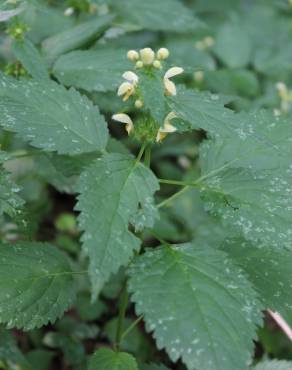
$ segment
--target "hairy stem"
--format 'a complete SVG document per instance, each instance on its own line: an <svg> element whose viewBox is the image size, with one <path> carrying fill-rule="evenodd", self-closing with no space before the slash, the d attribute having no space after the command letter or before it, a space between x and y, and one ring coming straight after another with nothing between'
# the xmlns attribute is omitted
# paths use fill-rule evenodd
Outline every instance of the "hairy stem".
<svg viewBox="0 0 292 370"><path fill-rule="evenodd" d="M148 144L146 147L145 151L144 162L144 163L146 167L150 167L151 161L151 152L152 148L151 144Z"/></svg>

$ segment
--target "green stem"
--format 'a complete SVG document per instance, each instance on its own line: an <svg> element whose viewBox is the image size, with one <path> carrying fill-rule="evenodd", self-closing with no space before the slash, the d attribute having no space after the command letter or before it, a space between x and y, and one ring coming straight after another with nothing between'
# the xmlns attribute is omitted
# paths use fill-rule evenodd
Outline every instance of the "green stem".
<svg viewBox="0 0 292 370"><path fill-rule="evenodd" d="M165 179L158 179L159 182L163 184L173 185L184 186L195 186L198 185L194 182L189 182L173 180Z"/></svg>
<svg viewBox="0 0 292 370"><path fill-rule="evenodd" d="M160 237L155 231L151 230L152 231L149 231L151 235L155 237L162 245L166 245L169 246L170 244Z"/></svg>
<svg viewBox="0 0 292 370"><path fill-rule="evenodd" d="M145 142L140 149L139 153L138 154L136 159L136 163L140 162L145 150L146 146Z"/></svg>
<svg viewBox="0 0 292 370"><path fill-rule="evenodd" d="M142 315L138 317L124 332L121 337L121 341L132 331L135 326L137 326L144 317L144 315Z"/></svg>
<svg viewBox="0 0 292 370"><path fill-rule="evenodd" d="M151 152L152 148L151 144L148 144L146 147L144 161L144 163L146 167L150 167L151 161Z"/></svg>
<svg viewBox="0 0 292 370"><path fill-rule="evenodd" d="M173 201L178 197L181 195L191 187L188 186L186 186L179 191L174 194L170 197L166 199L157 205L157 208L160 208L165 206Z"/></svg>
<svg viewBox="0 0 292 370"><path fill-rule="evenodd" d="M125 316L128 303L128 295L127 288L126 284L125 284L122 291L120 300L120 304L118 320L116 333L116 337L115 344L114 346L116 351L119 351L122 338L123 324Z"/></svg>

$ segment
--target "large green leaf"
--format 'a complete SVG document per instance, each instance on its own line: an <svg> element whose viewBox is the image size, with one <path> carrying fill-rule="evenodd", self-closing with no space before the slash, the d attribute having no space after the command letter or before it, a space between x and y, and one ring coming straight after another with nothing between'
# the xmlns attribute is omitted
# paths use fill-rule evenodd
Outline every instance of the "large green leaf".
<svg viewBox="0 0 292 370"><path fill-rule="evenodd" d="M101 50L76 51L66 54L60 57L55 64L53 72L60 82L68 86L74 86L89 91L109 91L116 90L122 81L122 74L133 66L126 57L126 49L99 49Z"/></svg>
<svg viewBox="0 0 292 370"><path fill-rule="evenodd" d="M136 361L134 357L127 353L121 352L116 352L111 350L107 348L101 348L94 353L90 358L89 363L89 370L138 370L138 366Z"/></svg>
<svg viewBox="0 0 292 370"><path fill-rule="evenodd" d="M195 17L190 10L177 0L163 0L163 2L159 2L155 0L140 1L134 0L123 0L117 1L113 0L112 2L115 10L118 15L123 18L124 22L129 23L134 27L138 29L161 30L175 32L186 32L195 30L202 27L202 22Z"/></svg>
<svg viewBox="0 0 292 370"><path fill-rule="evenodd" d="M292 291L291 278L292 252L287 250L275 250L266 246L262 246L258 248L242 240L235 239L225 241L222 247L238 265L242 267L248 275L250 280L256 288L266 308L279 312L286 318L292 318Z"/></svg>
<svg viewBox="0 0 292 370"><path fill-rule="evenodd" d="M260 363L252 369L255 370L291 370L292 368L292 362L284 361L273 360L269 361L265 361Z"/></svg>
<svg viewBox="0 0 292 370"><path fill-rule="evenodd" d="M43 53L49 61L56 59L57 57L70 51L78 48L88 43L93 41L107 29L110 25L114 17L111 15L106 15L102 16L96 17L88 21L80 24L51 37L43 41L42 45L42 49Z"/></svg>
<svg viewBox="0 0 292 370"><path fill-rule="evenodd" d="M213 370L246 370L246 364L251 358L256 325L261 322L260 315L261 307L257 299L256 294L240 269L231 263L224 252L204 246L200 246L193 244L185 244L172 247L166 246L153 250L149 250L135 261L131 268L129 286L138 315L143 313L148 331L153 331L159 349L165 348L171 359L176 362L180 357L190 370L194 368Z"/></svg>
<svg viewBox="0 0 292 370"><path fill-rule="evenodd" d="M63 87L52 81L44 81L40 82L23 80L18 81L8 77L1 75L0 86L1 107L0 120L0 124L7 130L16 132L21 138L30 142L35 146L50 151L57 151L61 154L80 154L84 152L103 151L107 143L108 133L104 118L100 113L97 107L93 105L87 97L81 95L74 89L67 90Z"/></svg>
<svg viewBox="0 0 292 370"><path fill-rule="evenodd" d="M140 230L146 225L150 227L157 215L156 209L153 205L153 193L159 188L157 180L151 171L135 160L132 156L119 154L106 154L82 173L78 186L79 200L76 209L82 212L79 217L80 228L84 230L83 241L83 249L90 257L90 273L94 295L98 294L103 285L109 278L111 274L117 272L120 266L127 264L132 256L134 251L139 249L140 241L128 228L129 222L133 220L136 229ZM143 212L144 209L148 217Z"/></svg>
<svg viewBox="0 0 292 370"><path fill-rule="evenodd" d="M6 323L10 327L22 328L28 330L53 322L63 314L73 302L75 294L75 288L72 276L73 272L67 257L55 247L47 243L31 242L19 242L13 245L5 244L0 245L0 323Z"/></svg>
<svg viewBox="0 0 292 370"><path fill-rule="evenodd" d="M291 227L292 207L291 189L292 169L289 163L289 157L285 156L285 149L289 150L288 144L289 136L288 132L287 148L284 144L277 146L266 146L266 142L249 140L245 137L242 144L240 140L236 139L233 145L229 140L219 140L205 144L201 151L201 160L203 180L200 186L204 199L207 203L208 210L214 214L221 217L224 223L232 227L244 235L246 239L257 242L261 241L271 246L292 248L292 231ZM274 143L286 140L285 135L280 128L278 139L275 132ZM268 135L270 134L267 128Z"/></svg>

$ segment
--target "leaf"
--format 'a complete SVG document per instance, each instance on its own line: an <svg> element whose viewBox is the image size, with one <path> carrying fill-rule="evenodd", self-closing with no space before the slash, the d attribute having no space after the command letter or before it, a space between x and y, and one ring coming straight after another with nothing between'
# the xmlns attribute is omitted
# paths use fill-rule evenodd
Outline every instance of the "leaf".
<svg viewBox="0 0 292 370"><path fill-rule="evenodd" d="M44 55L49 61L53 61L59 56L75 49L79 48L85 44L93 41L107 29L110 25L114 17L110 14L96 17L86 22L80 24L51 37L47 39L42 42L42 50Z"/></svg>
<svg viewBox="0 0 292 370"><path fill-rule="evenodd" d="M236 128L234 124L234 112L224 107L225 102L219 95L207 93L197 92L193 90L183 88L179 88L177 96L168 99L169 108L176 113L178 117L187 122L190 130L193 129L197 130L202 129L208 132L213 136L232 136Z"/></svg>
<svg viewBox="0 0 292 370"><path fill-rule="evenodd" d="M250 360L253 347L252 341L255 336L256 324L261 323L260 314L261 307L251 286L243 274L226 256L224 252L204 246L200 246L193 244L185 244L172 247L166 246L153 250L149 250L135 261L130 270L130 277L129 288L133 294L132 299L135 303L137 314L144 314L147 329L153 331L159 349L165 348L172 361L177 361L180 357L190 370L194 368L213 370L246 370L246 363ZM224 332L224 340L221 339Z"/></svg>
<svg viewBox="0 0 292 370"><path fill-rule="evenodd" d="M145 108L149 111L152 117L157 121L160 126L163 126L165 118L167 114L167 109L166 102L164 94L165 90L163 82L163 76L160 71L156 71L152 74L145 72L141 71L138 75L139 75L139 87L141 95L142 100Z"/></svg>
<svg viewBox="0 0 292 370"><path fill-rule="evenodd" d="M43 153L40 155L35 156L34 160L36 172L46 181L52 185L60 192L71 194L75 193L76 187L76 182L82 171L96 159L99 155L95 152L91 153L87 153L79 155L72 156L64 155L58 155L54 153Z"/></svg>
<svg viewBox="0 0 292 370"><path fill-rule="evenodd" d="M246 272L259 294L266 308L279 312L285 317L292 318L292 294L291 275L292 255L291 251L285 250L275 250L264 245L260 245L258 248L247 242L240 239L225 240L222 246L223 250Z"/></svg>
<svg viewBox="0 0 292 370"><path fill-rule="evenodd" d="M94 353L90 358L89 363L89 370L138 370L138 366L136 361L134 357L128 353L118 352L113 351L107 348L101 348Z"/></svg>
<svg viewBox="0 0 292 370"><path fill-rule="evenodd" d="M0 245L0 261L1 265L0 274L0 323L6 323L10 327L22 328L28 330L53 322L63 314L73 302L75 294L75 288L72 276L73 272L68 259L63 253L53 246L47 243L31 242L19 242L13 245L4 244Z"/></svg>
<svg viewBox="0 0 292 370"><path fill-rule="evenodd" d="M84 231L83 239L83 248L90 260L90 275L93 287L93 296L97 295L112 273L116 273L120 267L127 264L132 256L134 251L139 249L140 239L127 229L132 216L146 203L152 204L153 193L160 188L157 180L151 171L135 160L132 156L120 154L106 154L82 173L77 189L80 194L76 209L81 212L79 219L80 228ZM140 230L145 224L149 226L149 216L140 219ZM157 214L156 208L152 210L152 225Z"/></svg>
<svg viewBox="0 0 292 370"><path fill-rule="evenodd" d="M252 369L255 370L291 370L292 366L292 362L286 361L270 360L272 361L265 361L260 363Z"/></svg>
<svg viewBox="0 0 292 370"><path fill-rule="evenodd" d="M247 66L251 58L252 45L247 32L244 32L242 24L241 25L239 20L228 23L225 23L219 30L217 35L215 44L214 51L221 61L226 65L231 68L238 68ZM237 46L240 45L240 48Z"/></svg>
<svg viewBox="0 0 292 370"><path fill-rule="evenodd" d="M10 177L8 172L0 165L0 215L6 214L13 218L18 216L21 212L22 207L24 204L24 202L18 194L21 189L14 183Z"/></svg>
<svg viewBox="0 0 292 370"><path fill-rule="evenodd" d="M35 44L39 44L43 39L57 34L66 30L73 27L75 21L74 17L64 17L64 11L55 7L45 5L44 1L41 5L39 1L38 1L31 4L27 4L26 10L20 15L22 22L29 25L29 30L27 34L28 38Z"/></svg>
<svg viewBox="0 0 292 370"><path fill-rule="evenodd" d="M76 51L61 56L56 62L54 66L53 73L61 83L67 86L74 86L89 91L99 91L103 92L116 90L121 83L123 73L132 67L131 63L126 59L126 53L124 49L102 49L98 50Z"/></svg>
<svg viewBox="0 0 292 370"><path fill-rule="evenodd" d="M243 137L234 139L234 144L229 140L219 140L205 144L201 149L202 183L199 185L208 210L213 214L221 217L225 225L230 226L236 231L243 234L246 239L256 242L262 242L278 248L292 248L292 231L291 227L292 205L291 193L292 169L284 149L292 151L288 146L290 136L280 130L274 134L273 142L278 144L266 146L266 141L259 141ZM270 137L269 126L266 127L267 137ZM251 119L249 128L253 130ZM287 147L285 142L288 137ZM274 127L272 122L270 127Z"/></svg>
<svg viewBox="0 0 292 370"><path fill-rule="evenodd" d="M292 245L291 214L292 216L291 197L291 173L289 177L283 176L281 172L276 170L272 173L269 171L262 171L258 173L248 169L238 168L223 170L212 176L206 178L201 186L202 196L207 203L206 206L209 211L216 216L220 216L224 224L230 226L243 235L248 240L256 242L262 242L274 247L281 248L285 247L291 249Z"/></svg>
<svg viewBox="0 0 292 370"><path fill-rule="evenodd" d="M20 366L21 366L21 369L26 370L34 370L18 347L14 338L11 333L7 330L1 327L0 332L0 365L1 367L2 361L9 362L9 364L13 364L16 368Z"/></svg>
<svg viewBox="0 0 292 370"><path fill-rule="evenodd" d="M158 2L155 0L140 1L134 0L121 0L117 2L115 1L112 2L115 11L119 16L123 18L126 23L132 25L139 30L144 29L156 31L163 30L161 31L184 32L193 31L204 26L204 24L192 14L192 12L179 1L175 0L165 0L162 2Z"/></svg>
<svg viewBox="0 0 292 370"><path fill-rule="evenodd" d="M291 163L292 147L291 148L292 135L292 128L290 120L285 117L275 117L273 113L269 111L259 111L247 113L242 112L233 116L233 121L237 126L231 126L234 131L232 135L227 136L221 135L216 137L216 141L205 142L202 147L201 151L201 155L204 161L208 161L208 167L213 169L228 164L228 167L242 167L257 170L272 170L280 168L288 169Z"/></svg>
<svg viewBox="0 0 292 370"><path fill-rule="evenodd" d="M44 79L50 79L48 71L45 62L39 52L33 44L28 38L23 40L14 40L12 45L12 49L16 57L21 63L24 67L31 75L34 78L39 80Z"/></svg>
<svg viewBox="0 0 292 370"><path fill-rule="evenodd" d="M23 139L28 141L34 146L50 151L57 151L61 154L79 154L98 150L103 151L106 145L108 137L108 132L104 118L99 112L98 108L92 104L90 100L86 97L81 95L74 89L67 90L63 87L52 81L38 81L16 80L2 75L0 82L1 111L0 116L0 124L7 130L16 132Z"/></svg>

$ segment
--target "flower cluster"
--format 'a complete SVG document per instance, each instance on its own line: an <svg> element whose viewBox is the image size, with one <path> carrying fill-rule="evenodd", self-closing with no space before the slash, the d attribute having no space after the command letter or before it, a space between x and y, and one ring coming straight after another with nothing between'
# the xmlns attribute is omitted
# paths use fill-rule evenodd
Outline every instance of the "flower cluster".
<svg viewBox="0 0 292 370"><path fill-rule="evenodd" d="M126 71L122 76L124 80L118 89L117 95L123 99L123 101L127 101L131 97L135 98L134 103L135 108L139 109L143 108L143 101L139 92L139 70L143 68L149 70L161 70L163 66L162 62L169 57L169 51L165 48L160 48L156 53L150 48L144 48L138 52L135 50L128 51L127 55L128 59L135 63L136 73L132 71ZM176 87L171 78L180 74L183 73L183 69L179 67L172 67L164 73L162 82L164 86L165 96L175 96L177 93ZM157 127L156 141L159 142L169 133L175 132L176 128L170 123L171 119L175 118L176 116L174 112L169 112L165 118L163 127L160 127L157 123L158 129ZM126 124L126 129L129 135L134 131L134 124L131 118L126 113L120 113L112 116L113 120Z"/></svg>
<svg viewBox="0 0 292 370"><path fill-rule="evenodd" d="M286 84L282 82L278 82L276 85L276 88L281 101L280 107L280 111L279 109L275 109L275 115L279 115L282 113L288 113L289 111L290 104L292 103L292 91L287 88Z"/></svg>

